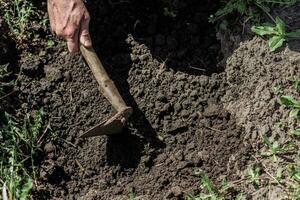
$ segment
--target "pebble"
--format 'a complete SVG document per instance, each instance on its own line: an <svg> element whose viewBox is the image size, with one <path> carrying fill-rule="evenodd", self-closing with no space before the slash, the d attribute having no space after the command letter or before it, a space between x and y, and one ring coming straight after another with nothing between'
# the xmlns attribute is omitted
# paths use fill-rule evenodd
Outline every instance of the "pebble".
<svg viewBox="0 0 300 200"><path fill-rule="evenodd" d="M181 104L178 102L176 102L174 106L174 111L176 112L180 112L182 108Z"/></svg>
<svg viewBox="0 0 300 200"><path fill-rule="evenodd" d="M171 191L175 197L179 197L182 193L182 191L180 187L179 186L175 186L171 188Z"/></svg>
<svg viewBox="0 0 300 200"><path fill-rule="evenodd" d="M55 151L55 146L51 143L47 143L44 148L44 150L46 153L50 153L54 151Z"/></svg>
<svg viewBox="0 0 300 200"><path fill-rule="evenodd" d="M145 61L147 58L148 60L149 54L142 54L144 55L140 55L139 58L140 61Z"/></svg>
<svg viewBox="0 0 300 200"><path fill-rule="evenodd" d="M182 110L181 113L182 117L188 117L190 113L189 112L188 110Z"/></svg>

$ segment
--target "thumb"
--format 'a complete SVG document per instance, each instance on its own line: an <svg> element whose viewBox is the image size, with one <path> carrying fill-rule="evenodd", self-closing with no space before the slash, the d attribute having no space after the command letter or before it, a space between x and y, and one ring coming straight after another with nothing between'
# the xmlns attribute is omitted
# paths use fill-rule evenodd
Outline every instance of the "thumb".
<svg viewBox="0 0 300 200"><path fill-rule="evenodd" d="M81 22L80 34L79 37L80 43L84 45L84 46L88 48L92 47L92 43L91 38L89 32L89 17L88 15L84 15L84 16Z"/></svg>

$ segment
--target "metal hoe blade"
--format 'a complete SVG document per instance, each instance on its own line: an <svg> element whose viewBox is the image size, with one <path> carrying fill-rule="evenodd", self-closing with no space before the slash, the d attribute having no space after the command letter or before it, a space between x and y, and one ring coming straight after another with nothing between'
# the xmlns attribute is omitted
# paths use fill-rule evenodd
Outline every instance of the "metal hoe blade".
<svg viewBox="0 0 300 200"><path fill-rule="evenodd" d="M123 126L125 125L127 118L131 115L132 111L132 109L131 107L127 107L127 109L123 110L123 111L116 114L112 117L106 121L102 122L99 124L90 129L80 136L81 138L94 137L92 136L108 135L117 134L121 132L122 132Z"/></svg>

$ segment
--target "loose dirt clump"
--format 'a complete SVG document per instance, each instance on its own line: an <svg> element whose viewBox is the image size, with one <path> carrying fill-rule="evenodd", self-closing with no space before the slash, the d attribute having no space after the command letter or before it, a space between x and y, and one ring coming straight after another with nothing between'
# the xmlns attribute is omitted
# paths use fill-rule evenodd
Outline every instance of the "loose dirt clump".
<svg viewBox="0 0 300 200"><path fill-rule="evenodd" d="M91 24L94 45L109 73L116 83L126 102L135 109L127 127L122 134L114 136L106 136L83 140L78 137L83 132L112 114L112 108L100 93L97 84L84 60L78 55L69 55L64 47L58 45L53 48L36 49L22 52L20 63L21 67L18 87L20 101L28 103L22 105L23 111L44 107L44 117L48 125L47 134L55 139L44 146L45 158L42 162L40 176L45 188L36 188L37 194L47 199L128 199L128 195L132 190L139 199L182 199L185 193L199 193L199 177L194 175L194 169L200 169L216 182L226 175L230 181L240 179L240 174L249 159L251 148L248 144L244 144L244 129L235 124L235 118L224 110L221 99L225 94L227 86L223 67L217 64L221 59L220 46L216 39L214 27L207 22L207 17L214 11L214 4L195 1L183 2L173 4L179 15L174 19L163 15L161 1L136 1L118 4L110 1L90 2L89 8L93 17Z"/></svg>
<svg viewBox="0 0 300 200"><path fill-rule="evenodd" d="M224 104L226 109L235 116L238 124L243 126L247 135L244 140L248 144L250 140L253 145L259 143L259 136L268 135L272 135L277 138L279 133L283 141L284 139L284 134L276 124L282 120L286 119L288 115L288 111L281 107L279 103L278 95L274 94L272 90L273 86L282 88L281 95L290 95L297 97L298 95L296 91L290 87L291 83L290 78L299 75L299 67L300 57L298 52L291 51L289 48L275 54L269 51L266 42L259 38L255 38L250 41L243 42L240 46L227 61L226 69L227 81L229 88L223 99Z"/></svg>

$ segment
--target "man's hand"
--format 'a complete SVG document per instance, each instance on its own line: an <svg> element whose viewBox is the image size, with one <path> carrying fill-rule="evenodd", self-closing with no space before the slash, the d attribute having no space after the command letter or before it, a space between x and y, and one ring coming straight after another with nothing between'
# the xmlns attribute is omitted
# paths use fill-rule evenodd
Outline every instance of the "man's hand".
<svg viewBox="0 0 300 200"><path fill-rule="evenodd" d="M92 44L89 32L89 25L90 17L88 12L82 0L48 0L48 12L50 20L51 29L53 33L54 33L58 36L62 37L66 40L69 51L73 53L78 51L79 42L88 48L92 46Z"/></svg>

